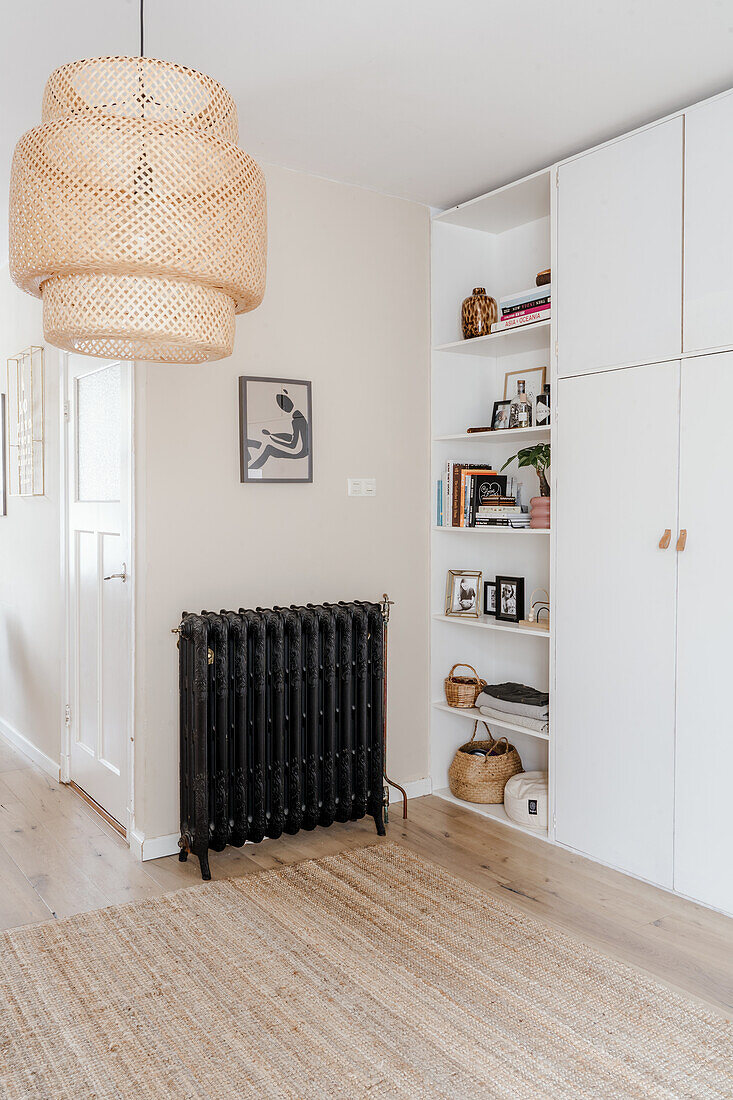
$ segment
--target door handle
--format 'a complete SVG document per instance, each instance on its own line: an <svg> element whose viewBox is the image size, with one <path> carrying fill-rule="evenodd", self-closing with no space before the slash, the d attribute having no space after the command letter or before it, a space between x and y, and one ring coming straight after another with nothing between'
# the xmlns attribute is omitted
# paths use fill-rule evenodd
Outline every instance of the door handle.
<svg viewBox="0 0 733 1100"><path fill-rule="evenodd" d="M671 539L671 529L665 529L665 530L660 540L658 545L660 549L665 550L670 547Z"/></svg>
<svg viewBox="0 0 733 1100"><path fill-rule="evenodd" d="M123 572L117 573L102 577L106 581L113 579L121 579L124 584L127 580L126 563L123 562L122 571Z"/></svg>
<svg viewBox="0 0 733 1100"><path fill-rule="evenodd" d="M687 529L680 529L678 539L676 545L676 551L681 552L685 550L687 538Z"/></svg>

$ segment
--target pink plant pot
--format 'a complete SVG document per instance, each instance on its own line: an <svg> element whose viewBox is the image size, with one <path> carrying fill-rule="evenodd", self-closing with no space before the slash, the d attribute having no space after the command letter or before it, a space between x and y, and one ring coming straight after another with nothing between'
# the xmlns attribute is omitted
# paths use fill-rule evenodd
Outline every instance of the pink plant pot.
<svg viewBox="0 0 733 1100"><path fill-rule="evenodd" d="M550 529L550 497L537 496L530 499L530 528L539 529Z"/></svg>

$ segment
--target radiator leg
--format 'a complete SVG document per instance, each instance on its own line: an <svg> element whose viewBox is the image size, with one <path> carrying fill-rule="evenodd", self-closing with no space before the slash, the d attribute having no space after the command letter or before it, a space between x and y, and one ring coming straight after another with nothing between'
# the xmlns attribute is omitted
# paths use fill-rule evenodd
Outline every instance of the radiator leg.
<svg viewBox="0 0 733 1100"><path fill-rule="evenodd" d="M383 808L380 807L379 811L373 815L376 827L377 833L380 836L386 836L386 831L383 819Z"/></svg>
<svg viewBox="0 0 733 1100"><path fill-rule="evenodd" d="M208 858L208 850L201 853L196 853L199 859L202 878L205 882L211 880L211 875Z"/></svg>

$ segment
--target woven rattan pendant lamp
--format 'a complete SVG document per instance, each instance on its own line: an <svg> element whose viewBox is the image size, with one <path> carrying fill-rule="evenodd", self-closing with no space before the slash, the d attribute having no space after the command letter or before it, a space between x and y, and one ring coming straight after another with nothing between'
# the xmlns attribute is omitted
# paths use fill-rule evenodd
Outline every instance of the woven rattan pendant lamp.
<svg viewBox="0 0 733 1100"><path fill-rule="evenodd" d="M258 307L264 295L266 267L266 202L264 177L256 162L238 147L237 107L228 92L212 78L180 65L143 56L141 0L141 56L93 58L65 65L51 74L45 89L41 125L22 136L14 152L10 190L10 274L20 289L42 298L45 338L58 348L94 356L197 364L226 357L233 351L235 315Z"/></svg>

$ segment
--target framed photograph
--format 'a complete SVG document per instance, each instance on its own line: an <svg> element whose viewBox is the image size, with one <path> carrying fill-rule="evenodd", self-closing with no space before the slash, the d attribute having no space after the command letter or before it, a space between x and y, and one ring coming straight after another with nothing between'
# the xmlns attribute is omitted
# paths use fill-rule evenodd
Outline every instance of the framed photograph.
<svg viewBox="0 0 733 1100"><path fill-rule="evenodd" d="M503 400L501 401L495 401L493 405L492 419L491 426L492 430L504 430L509 428L509 415L511 400Z"/></svg>
<svg viewBox="0 0 733 1100"><path fill-rule="evenodd" d="M481 571L467 570L449 570L447 576L445 606L445 616L458 616L478 618L480 614L481 592L481 583L482 575Z"/></svg>
<svg viewBox="0 0 733 1100"><path fill-rule="evenodd" d="M485 581L484 586L483 613L486 616L496 617L496 600L497 586L495 581Z"/></svg>
<svg viewBox="0 0 733 1100"><path fill-rule="evenodd" d="M0 517L7 516L7 432L6 409L6 395L0 392Z"/></svg>
<svg viewBox="0 0 733 1100"><path fill-rule="evenodd" d="M546 379L546 366L523 370L506 372L504 384L504 398L510 401L517 393L517 380L525 380L525 391L530 399L530 403L534 405L534 398L543 391Z"/></svg>
<svg viewBox="0 0 733 1100"><path fill-rule="evenodd" d="M517 623L524 618L525 606L524 577L496 576L496 620L504 622Z"/></svg>
<svg viewBox="0 0 733 1100"><path fill-rule="evenodd" d="M240 452L240 478L242 482L262 482L309 483L313 481L312 407L310 381L241 376L239 382Z"/></svg>

